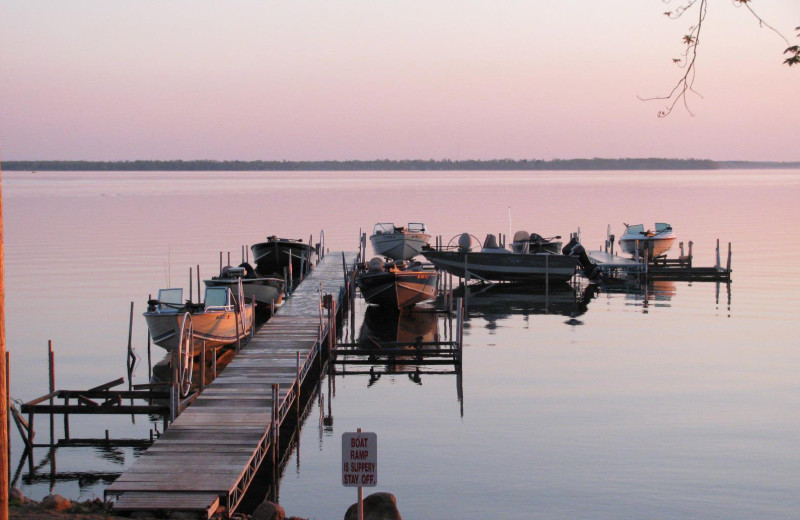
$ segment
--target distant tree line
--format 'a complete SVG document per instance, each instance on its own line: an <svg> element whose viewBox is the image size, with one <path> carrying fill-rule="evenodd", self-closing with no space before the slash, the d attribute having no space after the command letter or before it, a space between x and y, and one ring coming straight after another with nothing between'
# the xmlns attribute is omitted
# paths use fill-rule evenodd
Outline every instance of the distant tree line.
<svg viewBox="0 0 800 520"><path fill-rule="evenodd" d="M703 170L720 168L720 163L711 160L697 159L631 158L614 159L595 158L591 159L525 160L500 159L496 160L364 160L336 161L244 161L182 160L88 161L2 161L2 170L31 171L355 171L388 170L392 171L435 170L455 171L460 170L649 170Z"/></svg>

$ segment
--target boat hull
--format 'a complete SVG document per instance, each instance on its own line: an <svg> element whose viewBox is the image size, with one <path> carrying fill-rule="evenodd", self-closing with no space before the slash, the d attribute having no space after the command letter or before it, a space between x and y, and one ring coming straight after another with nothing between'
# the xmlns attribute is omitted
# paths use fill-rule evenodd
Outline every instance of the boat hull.
<svg viewBox="0 0 800 520"><path fill-rule="evenodd" d="M421 302L433 299L437 296L438 273L434 271L403 271L399 272L381 272L377 273L363 272L356 279L356 283L367 303L398 309L411 307Z"/></svg>
<svg viewBox="0 0 800 520"><path fill-rule="evenodd" d="M578 257L542 253L532 254L495 253L427 250L422 253L437 268L459 277L464 277L465 269L469 271L471 277L477 277L491 281L506 281L524 283L555 283L566 282L575 274L578 263Z"/></svg>
<svg viewBox="0 0 800 520"><path fill-rule="evenodd" d="M390 233L374 234L370 237L370 241L376 254L390 258L397 261L408 260L420 254L423 247L430 242L430 235L424 233L402 232Z"/></svg>
<svg viewBox="0 0 800 520"><path fill-rule="evenodd" d="M672 236L652 237L627 238L623 236L618 242L622 251L629 254L640 256L647 254L647 258L651 260L655 257L663 255L671 248L677 237L673 235Z"/></svg>
<svg viewBox="0 0 800 520"><path fill-rule="evenodd" d="M237 341L237 316L235 312L226 310L195 313L191 313L193 333L193 349L195 354L199 354L204 346L208 348L217 348L232 344ZM144 316L154 343L170 352L177 349L184 312L155 311L145 312ZM244 312L244 331L240 323L238 329L238 340L246 337L253 325L253 305L246 305Z"/></svg>
<svg viewBox="0 0 800 520"><path fill-rule="evenodd" d="M276 275L280 277L284 276L284 268L288 269L291 263L292 277L297 278L310 271L316 253L315 249L308 244L298 241L283 239L277 239L252 245L251 248L256 265L255 270L258 275L263 276Z"/></svg>

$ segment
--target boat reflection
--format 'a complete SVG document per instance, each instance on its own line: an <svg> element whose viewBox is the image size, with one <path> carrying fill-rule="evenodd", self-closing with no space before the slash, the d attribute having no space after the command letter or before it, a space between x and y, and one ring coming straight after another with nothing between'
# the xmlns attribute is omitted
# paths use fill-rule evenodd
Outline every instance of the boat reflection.
<svg viewBox="0 0 800 520"><path fill-rule="evenodd" d="M653 280L641 282L633 280L617 280L611 279L603 282L600 289L602 293L611 294L624 295L626 306L641 307L644 314L648 313L651 306L656 307L671 307L670 301L677 293L677 289L676 282L667 280Z"/></svg>
<svg viewBox="0 0 800 520"><path fill-rule="evenodd" d="M433 375L456 375L457 396L463 413L463 392L460 360L453 359L452 318L443 317L431 307L420 306L402 311L384 307L367 306L356 340L351 346L368 352L357 360L343 352L335 363L334 376L368 376L366 387L371 387L387 376L391 384L397 382L397 376L405 375L412 384L422 385L425 377Z"/></svg>
<svg viewBox="0 0 800 520"><path fill-rule="evenodd" d="M589 302L600 292L596 284L554 286L549 288L514 284L497 284L484 286L470 286L465 293L463 287L456 289L454 297L465 297L468 318L480 318L487 321L487 328L497 327L497 322L515 316L522 316L526 318L532 315L560 315L572 318L566 323L577 324L575 318L587 312Z"/></svg>
<svg viewBox="0 0 800 520"><path fill-rule="evenodd" d="M399 312L395 309L376 306L368 306L359 332L358 343L363 346L373 347L375 342L388 342L409 343L419 341L428 342L439 341L438 320L436 313L431 309L427 308L411 309L405 312Z"/></svg>

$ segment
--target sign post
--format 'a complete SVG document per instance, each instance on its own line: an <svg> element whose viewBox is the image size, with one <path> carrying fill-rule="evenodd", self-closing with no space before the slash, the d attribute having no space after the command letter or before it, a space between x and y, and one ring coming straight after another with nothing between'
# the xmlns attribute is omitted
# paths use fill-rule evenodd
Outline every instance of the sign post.
<svg viewBox="0 0 800 520"><path fill-rule="evenodd" d="M357 432L346 432L342 434L342 484L346 487L358 487L358 520L363 520L363 487L373 487L377 485L377 434L373 432L363 432L359 427Z"/></svg>

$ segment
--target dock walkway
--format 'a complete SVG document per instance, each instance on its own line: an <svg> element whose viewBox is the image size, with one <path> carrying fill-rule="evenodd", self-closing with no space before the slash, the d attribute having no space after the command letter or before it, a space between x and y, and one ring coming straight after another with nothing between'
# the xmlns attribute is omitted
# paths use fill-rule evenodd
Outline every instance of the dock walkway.
<svg viewBox="0 0 800 520"><path fill-rule="evenodd" d="M332 294L338 305L344 296L345 282L342 253L329 253L224 370L129 469L105 490L105 497L116 499L114 511L181 511L201 513L208 519L221 504L228 515L236 509L262 461L267 457L274 440L318 354L328 331L328 322L320 315L320 294ZM355 253L345 255L351 264Z"/></svg>

